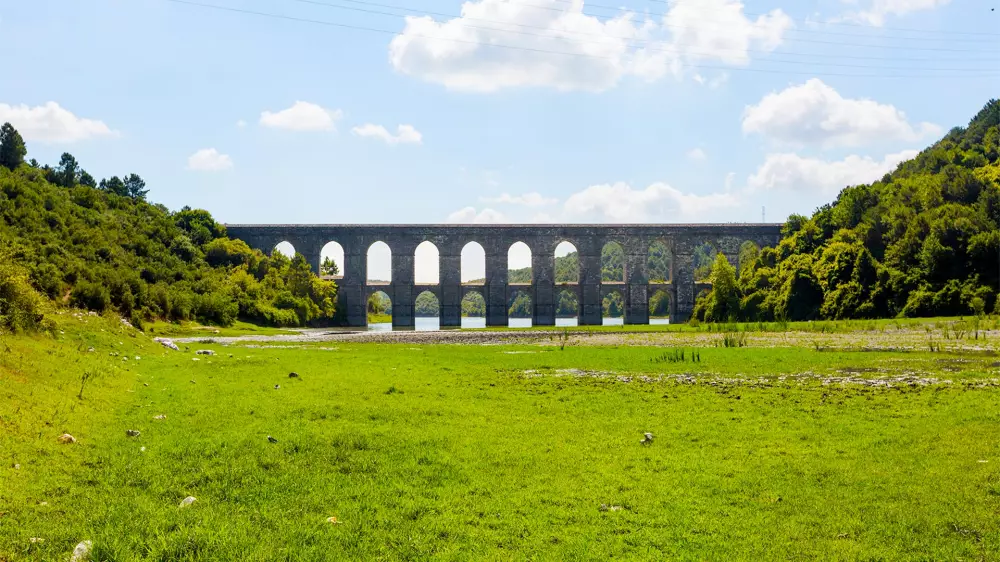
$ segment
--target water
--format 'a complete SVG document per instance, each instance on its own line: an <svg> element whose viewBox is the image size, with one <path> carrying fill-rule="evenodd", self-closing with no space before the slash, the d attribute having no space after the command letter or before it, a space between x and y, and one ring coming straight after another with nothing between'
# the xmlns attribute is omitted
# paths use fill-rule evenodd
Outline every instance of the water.
<svg viewBox="0 0 1000 562"><path fill-rule="evenodd" d="M414 330L419 331L437 331L441 329L438 317L419 317L414 319L415 323ZM482 317L462 317L461 322L461 328L486 328L486 320ZM533 325L531 318L508 318L508 328L529 328ZM556 318L556 327L574 327L579 325L577 317L570 318ZM393 331L392 323L374 323L368 325L368 331ZM607 326L621 326L625 323L622 317L615 318L603 318L602 325ZM669 320L665 318L649 319L649 325L664 325L669 324Z"/></svg>

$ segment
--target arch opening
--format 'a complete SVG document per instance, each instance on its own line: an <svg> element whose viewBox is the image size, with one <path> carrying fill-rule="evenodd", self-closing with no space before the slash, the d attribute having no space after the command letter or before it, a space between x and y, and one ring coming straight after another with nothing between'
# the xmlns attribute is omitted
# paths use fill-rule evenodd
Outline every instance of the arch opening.
<svg viewBox="0 0 1000 562"><path fill-rule="evenodd" d="M739 250L737 262L737 273L738 277L743 277L751 274L758 258L759 258L762 249L753 241L744 241Z"/></svg>
<svg viewBox="0 0 1000 562"><path fill-rule="evenodd" d="M527 244L519 241L514 243L508 250L508 284L514 285L521 284L528 284L532 283L531 251Z"/></svg>
<svg viewBox="0 0 1000 562"><path fill-rule="evenodd" d="M556 296L556 305L555 309L556 321L556 326L574 326L578 325L579 319L579 301L575 292L568 289L562 289Z"/></svg>
<svg viewBox="0 0 1000 562"><path fill-rule="evenodd" d="M602 247L601 256L601 279L602 283L625 283L625 257L623 247L618 243L613 241L607 243Z"/></svg>
<svg viewBox="0 0 1000 562"><path fill-rule="evenodd" d="M695 248L693 255L694 281L699 283L708 282L710 278L716 257L720 253L712 242L704 242Z"/></svg>
<svg viewBox="0 0 1000 562"><path fill-rule="evenodd" d="M294 257L296 253L294 246L288 241L282 241L275 245L272 251L272 256L275 251L281 254L290 259Z"/></svg>
<svg viewBox="0 0 1000 562"><path fill-rule="evenodd" d="M533 305L531 297L526 291L516 290L511 295L509 300L508 317L508 327L532 327Z"/></svg>
<svg viewBox="0 0 1000 562"><path fill-rule="evenodd" d="M387 329L391 330L392 320L392 302L388 294L383 291L374 291L370 295L367 301L367 321L369 328L376 329Z"/></svg>
<svg viewBox="0 0 1000 562"><path fill-rule="evenodd" d="M650 324L660 324L669 323L669 319L671 312L671 299L669 293L662 289L657 289L649 298L648 304Z"/></svg>
<svg viewBox="0 0 1000 562"><path fill-rule="evenodd" d="M392 279L391 269L392 263L391 250L385 242L377 241L370 246L367 253L367 273L366 282L370 285L390 284Z"/></svg>
<svg viewBox="0 0 1000 562"><path fill-rule="evenodd" d="M621 290L614 289L606 292L602 300L602 325L623 325L625 305L623 296Z"/></svg>
<svg viewBox="0 0 1000 562"><path fill-rule="evenodd" d="M485 252L482 246L477 242L473 241L466 244L463 248L461 252L460 276L462 284L471 285L481 285L485 284Z"/></svg>
<svg viewBox="0 0 1000 562"><path fill-rule="evenodd" d="M337 279L343 278L344 274L344 249L337 241L331 241L326 244L321 251L320 272L320 276Z"/></svg>
<svg viewBox="0 0 1000 562"><path fill-rule="evenodd" d="M414 259L414 283L421 285L439 285L439 278L440 262L438 249L435 244L429 241L424 241L415 248Z"/></svg>
<svg viewBox="0 0 1000 562"><path fill-rule="evenodd" d="M484 296L478 291L469 291L463 298L461 304L461 327L466 328L482 328L486 327L486 302Z"/></svg>
<svg viewBox="0 0 1000 562"><path fill-rule="evenodd" d="M555 273L554 275L555 283L579 283L580 276L579 269L579 255L574 244L564 240L557 245L554 252L555 262Z"/></svg>
<svg viewBox="0 0 1000 562"><path fill-rule="evenodd" d="M430 291L422 291L416 298L414 302L414 308L415 326L416 330L436 330L440 328L440 304L436 295Z"/></svg>
<svg viewBox="0 0 1000 562"><path fill-rule="evenodd" d="M672 283L672 271L673 267L672 258L672 253L669 248L664 242L657 240L651 244L648 251L647 264L647 278L649 283L657 284Z"/></svg>

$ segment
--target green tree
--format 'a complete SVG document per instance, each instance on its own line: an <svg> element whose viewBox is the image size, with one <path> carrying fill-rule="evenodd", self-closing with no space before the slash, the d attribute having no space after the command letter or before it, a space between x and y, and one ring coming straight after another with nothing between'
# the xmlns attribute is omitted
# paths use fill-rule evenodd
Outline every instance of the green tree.
<svg viewBox="0 0 1000 562"><path fill-rule="evenodd" d="M333 259L328 256L325 256L320 265L320 274L326 276L336 276L340 274L339 269L336 263Z"/></svg>
<svg viewBox="0 0 1000 562"><path fill-rule="evenodd" d="M145 188L146 184L144 180L138 175L133 173L127 176L123 181L125 192L129 198L140 200L144 200L148 192Z"/></svg>
<svg viewBox="0 0 1000 562"><path fill-rule="evenodd" d="M123 181L118 176L114 176L106 179L102 179L99 185L99 189L103 191L124 197L128 197L128 191Z"/></svg>
<svg viewBox="0 0 1000 562"><path fill-rule="evenodd" d="M9 169L14 170L24 163L24 158L27 152L23 139L17 130L7 121L0 129L0 165Z"/></svg>
<svg viewBox="0 0 1000 562"><path fill-rule="evenodd" d="M75 158L69 153L63 153L59 163L54 173L55 183L63 187L68 188L75 186L79 183L80 173L80 168L78 163Z"/></svg>

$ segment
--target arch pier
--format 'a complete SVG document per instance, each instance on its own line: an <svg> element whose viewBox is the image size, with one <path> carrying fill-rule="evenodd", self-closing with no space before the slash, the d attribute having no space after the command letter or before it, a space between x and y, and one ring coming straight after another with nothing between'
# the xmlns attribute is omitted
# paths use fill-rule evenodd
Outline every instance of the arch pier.
<svg viewBox="0 0 1000 562"><path fill-rule="evenodd" d="M343 267L338 280L338 300L350 326L364 326L367 322L367 298L375 288L368 271L368 249L378 241L387 244L391 253L389 283L376 285L392 299L394 327L414 327L414 302L418 294L428 290L438 297L441 327L461 326L461 302L467 291L476 290L485 297L487 326L507 326L508 304L516 291L525 291L531 299L533 326L555 326L557 297L564 288L573 291L577 296L579 324L601 325L603 296L611 290L619 290L624 300L624 323L645 324L649 322L648 298L660 289L670 296L670 322L684 322L690 317L697 292L705 286L703 280L695 280L696 254L707 242L736 265L743 243L752 242L761 248L779 243L781 224L617 225L268 225L226 224L228 235L269 254L279 242L288 242L308 260L314 272L319 273L323 248L332 241L343 247ZM439 274L436 285L415 279L415 249L425 241L437 247ZM482 281L462 284L462 249L470 242L477 242L485 251L485 273ZM562 242L571 243L578 253L578 279L577 283L556 282L555 249ZM508 283L508 250L519 241L530 249L530 282ZM605 281L602 277L601 251L612 241L623 250L623 281ZM647 272L651 245L660 244L669 254L669 274Z"/></svg>

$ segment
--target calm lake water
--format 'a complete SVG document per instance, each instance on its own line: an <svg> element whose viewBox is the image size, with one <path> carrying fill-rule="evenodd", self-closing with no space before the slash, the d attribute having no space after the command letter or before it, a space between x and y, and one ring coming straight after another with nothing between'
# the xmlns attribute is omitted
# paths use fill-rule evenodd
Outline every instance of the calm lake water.
<svg viewBox="0 0 1000 562"><path fill-rule="evenodd" d="M439 318L432 318L415 318L415 331L440 331ZM462 328L486 328L485 318L479 317L472 318L468 317L462 317ZM533 326L530 318L510 318L507 325L511 328L527 328ZM578 318L556 318L556 327L578 326ZM377 323L368 325L368 331L392 331L392 323ZM623 326L623 318L618 318L603 318L603 326ZM650 319L650 325L658 325L669 324L668 319Z"/></svg>

